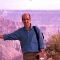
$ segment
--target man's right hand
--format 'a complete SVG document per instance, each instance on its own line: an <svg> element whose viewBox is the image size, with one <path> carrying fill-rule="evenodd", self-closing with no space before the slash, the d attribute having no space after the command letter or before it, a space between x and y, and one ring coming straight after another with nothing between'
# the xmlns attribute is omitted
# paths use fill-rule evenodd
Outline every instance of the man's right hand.
<svg viewBox="0 0 60 60"><path fill-rule="evenodd" d="M3 35L0 35L0 39L3 39Z"/></svg>

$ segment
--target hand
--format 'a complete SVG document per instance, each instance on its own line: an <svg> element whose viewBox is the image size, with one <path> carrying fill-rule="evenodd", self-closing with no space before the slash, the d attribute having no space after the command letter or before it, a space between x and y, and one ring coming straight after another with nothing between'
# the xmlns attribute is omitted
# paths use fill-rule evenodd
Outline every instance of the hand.
<svg viewBox="0 0 60 60"><path fill-rule="evenodd" d="M44 57L44 53L40 52L36 55L39 55L40 59L42 57Z"/></svg>
<svg viewBox="0 0 60 60"><path fill-rule="evenodd" d="M0 39L1 37L3 40L3 35L0 35Z"/></svg>
<svg viewBox="0 0 60 60"><path fill-rule="evenodd" d="M36 55L39 55L39 60L44 60L44 53L42 52L40 52Z"/></svg>

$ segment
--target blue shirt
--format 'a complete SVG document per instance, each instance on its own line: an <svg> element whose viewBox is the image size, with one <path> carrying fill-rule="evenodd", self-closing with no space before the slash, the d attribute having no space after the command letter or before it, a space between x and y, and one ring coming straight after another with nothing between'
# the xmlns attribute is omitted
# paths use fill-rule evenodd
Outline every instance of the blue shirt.
<svg viewBox="0 0 60 60"><path fill-rule="evenodd" d="M30 29L31 30L26 30L24 27L20 28L12 33L8 34L4 34L3 36L5 41L6 40L19 40L21 44L22 51L23 53L30 52L38 52L38 44L35 31L34 30L32 25ZM40 48L44 48L44 44L42 35L40 29L39 30L36 26L37 32L38 30L40 44Z"/></svg>

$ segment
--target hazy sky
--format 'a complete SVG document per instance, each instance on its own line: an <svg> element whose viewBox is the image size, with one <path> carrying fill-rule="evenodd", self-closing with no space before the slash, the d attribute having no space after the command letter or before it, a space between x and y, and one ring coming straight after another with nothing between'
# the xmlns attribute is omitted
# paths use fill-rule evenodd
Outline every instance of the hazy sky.
<svg viewBox="0 0 60 60"><path fill-rule="evenodd" d="M24 10L28 9L33 10L60 10L60 0L0 0L0 10Z"/></svg>

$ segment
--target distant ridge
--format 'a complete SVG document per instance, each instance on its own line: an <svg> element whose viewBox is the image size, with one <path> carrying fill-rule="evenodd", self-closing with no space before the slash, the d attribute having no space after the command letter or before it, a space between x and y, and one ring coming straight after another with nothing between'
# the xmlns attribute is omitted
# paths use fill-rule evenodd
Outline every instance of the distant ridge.
<svg viewBox="0 0 60 60"><path fill-rule="evenodd" d="M5 19L7 19L15 21L20 21L21 23L21 17L23 13L30 13L32 18L32 23L33 25L38 24L44 25L43 24L45 25L56 24L60 25L59 21L60 23L60 10L0 10L0 15Z"/></svg>

